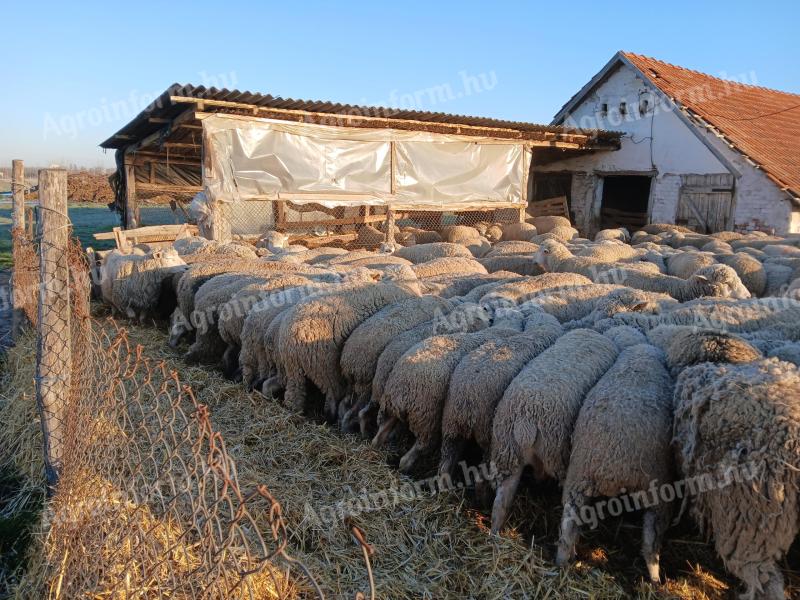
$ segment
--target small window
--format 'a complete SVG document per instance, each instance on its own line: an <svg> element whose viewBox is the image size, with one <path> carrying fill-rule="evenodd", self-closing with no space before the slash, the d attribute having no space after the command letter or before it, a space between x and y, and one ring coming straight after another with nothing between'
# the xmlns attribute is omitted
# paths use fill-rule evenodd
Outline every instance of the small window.
<svg viewBox="0 0 800 600"><path fill-rule="evenodd" d="M644 97L640 99L639 105L639 109L640 115L644 115L648 112L649 106L649 99L645 97Z"/></svg>
<svg viewBox="0 0 800 600"><path fill-rule="evenodd" d="M625 102L620 102L619 107L619 111L621 115L626 115L627 113L627 103Z"/></svg>
<svg viewBox="0 0 800 600"><path fill-rule="evenodd" d="M601 116L607 116L608 112L608 104L606 103L602 103L600 107L600 112Z"/></svg>

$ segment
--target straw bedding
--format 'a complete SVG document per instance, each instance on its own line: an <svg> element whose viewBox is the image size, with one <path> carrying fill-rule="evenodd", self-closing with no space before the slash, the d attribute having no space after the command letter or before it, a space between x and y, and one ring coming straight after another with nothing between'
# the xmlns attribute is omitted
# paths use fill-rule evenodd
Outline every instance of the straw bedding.
<svg viewBox="0 0 800 600"><path fill-rule="evenodd" d="M639 530L628 521L608 521L585 537L579 549L579 563L563 572L552 564L552 550L558 534L559 494L554 485L536 488L529 482L509 518L509 528L500 539L489 537L486 511L475 510L471 492L456 491L422 496L378 510L354 514L351 521L362 529L374 550L372 562L378 598L506 598L599 599L628 597L715 600L730 597L730 583L710 547L686 525L670 533L662 551L662 568L669 580L656 588L641 581L642 566L637 563ZM305 563L330 598L353 598L357 591L368 592L368 579L361 551L343 522L320 522L314 517L344 498L356 498L363 492L401 490L410 480L396 473L397 450L375 451L366 443L341 434L313 420L291 413L270 399L246 391L211 370L188 367L166 348L165 334L153 329L131 328L131 340L144 346L145 355L166 361L194 391L198 401L209 406L215 428L223 434L230 455L236 462L241 486L246 489L263 482L281 503L290 534L289 553ZM19 347L10 352L0 395L0 468L12 468L23 474L28 484L6 506L23 506L40 491L41 441L32 405L33 339L26 338ZM800 575L783 565L790 597L800 594ZM44 544L35 544L30 557L30 569L43 559ZM267 530L266 510L250 509L263 532ZM415 479L429 477L433 472L431 465ZM154 536L168 524L153 528ZM796 564L797 550L788 561ZM614 549L609 555L602 548Z"/></svg>

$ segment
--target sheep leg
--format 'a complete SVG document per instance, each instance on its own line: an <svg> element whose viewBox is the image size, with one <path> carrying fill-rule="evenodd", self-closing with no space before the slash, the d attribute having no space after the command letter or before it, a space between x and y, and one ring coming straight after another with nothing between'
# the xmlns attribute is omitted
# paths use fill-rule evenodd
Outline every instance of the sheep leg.
<svg viewBox="0 0 800 600"><path fill-rule="evenodd" d="M325 394L324 411L324 416L329 423L333 423L337 421L339 401L337 397L330 392Z"/></svg>
<svg viewBox="0 0 800 600"><path fill-rule="evenodd" d="M399 465L400 472L407 474L411 471L418 460L422 456L428 454L435 449L435 445L418 439L412 447L401 459Z"/></svg>
<svg viewBox="0 0 800 600"><path fill-rule="evenodd" d="M660 505L653 509L647 510L643 516L642 547L642 554L645 560L650 580L654 583L660 582L660 570L659 566L660 554L660 549L663 535L669 524L671 513L671 505Z"/></svg>
<svg viewBox="0 0 800 600"><path fill-rule="evenodd" d="M569 498L564 505L560 527L560 533L557 552L556 563L559 567L564 567L570 563L574 557L575 553L575 549L580 533L580 524L578 516L580 509L586 503L586 497L582 494L575 492L567 494Z"/></svg>
<svg viewBox="0 0 800 600"><path fill-rule="evenodd" d="M378 409L378 405L370 400L358 413L359 427L361 434L365 438L370 437L370 432L374 427L377 419Z"/></svg>
<svg viewBox="0 0 800 600"><path fill-rule="evenodd" d="M358 395L358 397L352 404L342 417L340 425L342 431L346 433L355 433L356 429L356 423L358 422L361 411L366 407L369 401L368 397L364 397L363 395Z"/></svg>
<svg viewBox="0 0 800 600"><path fill-rule="evenodd" d="M262 393L265 397L270 398L278 398L283 391L283 387L278 377L276 375L265 380L262 387Z"/></svg>
<svg viewBox="0 0 800 600"><path fill-rule="evenodd" d="M397 417L391 416L384 421L372 441L372 446L377 448L382 447L398 423Z"/></svg>
<svg viewBox="0 0 800 600"><path fill-rule="evenodd" d="M518 466L511 474L498 485L492 510L491 531L492 535L497 535L505 522L516 492L525 464L523 463Z"/></svg>
<svg viewBox="0 0 800 600"><path fill-rule="evenodd" d="M305 377L301 375L298 377L287 377L284 395L284 403L291 409L302 414L306 407L306 386Z"/></svg>
<svg viewBox="0 0 800 600"><path fill-rule="evenodd" d="M241 350L237 347L232 345L228 345L225 350L222 357L222 366L225 376L231 379L235 378L236 374L239 370L238 357Z"/></svg>
<svg viewBox="0 0 800 600"><path fill-rule="evenodd" d="M738 597L742 600L784 600L785 596L783 575L774 561L765 561L761 563L749 565L742 569L736 569L740 572L732 572L745 583L745 592Z"/></svg>
<svg viewBox="0 0 800 600"><path fill-rule="evenodd" d="M441 457L439 469L439 474L453 476L458 462L461 457L465 443L465 439L458 437L444 437L442 441L441 452Z"/></svg>

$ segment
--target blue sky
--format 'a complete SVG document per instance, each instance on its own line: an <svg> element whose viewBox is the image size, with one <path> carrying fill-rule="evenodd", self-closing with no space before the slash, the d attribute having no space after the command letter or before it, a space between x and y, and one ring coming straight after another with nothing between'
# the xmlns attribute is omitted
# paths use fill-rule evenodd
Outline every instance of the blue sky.
<svg viewBox="0 0 800 600"><path fill-rule="evenodd" d="M797 1L729 2L492 2L237 2L150 2L138 0L129 3L87 2L74 3L52 2L13 3L3 6L3 92L0 96L0 165L21 157L30 165L113 165L113 157L96 146L129 120L153 97L172 83L218 84L276 95L354 103L402 105L422 109L547 123L562 104L621 48L717 75L754 75L759 85L800 93L800 39L796 34L800 5Z"/></svg>

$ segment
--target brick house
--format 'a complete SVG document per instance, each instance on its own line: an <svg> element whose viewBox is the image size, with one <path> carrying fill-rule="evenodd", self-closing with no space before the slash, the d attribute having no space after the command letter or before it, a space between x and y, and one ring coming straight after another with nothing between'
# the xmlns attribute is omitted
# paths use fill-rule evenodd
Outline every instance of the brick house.
<svg viewBox="0 0 800 600"><path fill-rule="evenodd" d="M715 77L631 53L619 52L556 114L552 124L623 132L621 150L554 159L531 165L531 197L533 201L566 195L573 220L581 231L589 235L603 227L624 225L636 227L651 222L680 223L706 233L721 230L758 230L783 234L800 232L800 95Z"/></svg>

